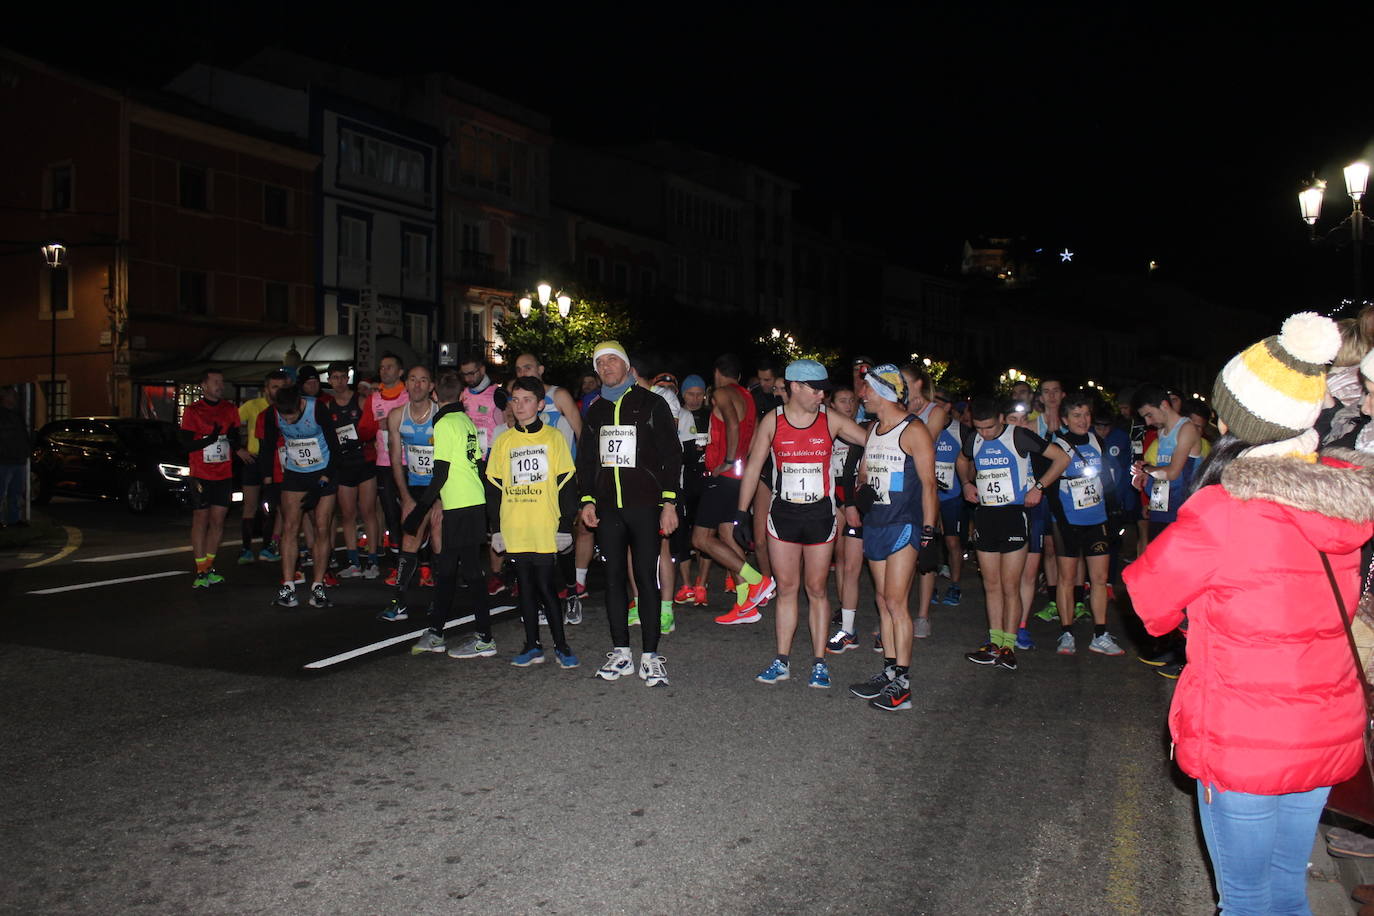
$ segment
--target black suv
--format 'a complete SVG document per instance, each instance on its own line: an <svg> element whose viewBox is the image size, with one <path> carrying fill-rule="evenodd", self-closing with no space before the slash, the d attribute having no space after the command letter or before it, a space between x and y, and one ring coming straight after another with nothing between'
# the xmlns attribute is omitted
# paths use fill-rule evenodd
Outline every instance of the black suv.
<svg viewBox="0 0 1374 916"><path fill-rule="evenodd" d="M166 421L129 418L82 418L50 422L39 431L31 463L34 480L34 503L43 504L57 494L120 499L131 512L144 513L160 499L171 499L185 505L189 486L189 461L182 443L184 435L175 424Z"/></svg>

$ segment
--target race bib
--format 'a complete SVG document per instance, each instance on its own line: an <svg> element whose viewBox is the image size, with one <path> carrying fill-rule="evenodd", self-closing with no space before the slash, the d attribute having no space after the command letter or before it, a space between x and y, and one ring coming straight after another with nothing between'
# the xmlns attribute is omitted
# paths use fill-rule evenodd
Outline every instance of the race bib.
<svg viewBox="0 0 1374 916"><path fill-rule="evenodd" d="M510 480L515 484L534 484L543 483L548 480L549 463L546 446L541 445L536 446L527 446L513 449L510 454Z"/></svg>
<svg viewBox="0 0 1374 916"><path fill-rule="evenodd" d="M286 438L287 463L293 468L300 468L309 469L323 464L323 458L321 446L317 436L306 438Z"/></svg>
<svg viewBox="0 0 1374 916"><path fill-rule="evenodd" d="M477 427L477 439L479 452L483 455L487 453L489 445L489 431L483 427Z"/></svg>
<svg viewBox="0 0 1374 916"><path fill-rule="evenodd" d="M433 475L433 461L434 447L430 445L406 444L406 463L411 474L420 477L428 477Z"/></svg>
<svg viewBox="0 0 1374 916"><path fill-rule="evenodd" d="M379 455L389 455L389 431L385 429L378 429L377 447Z"/></svg>
<svg viewBox="0 0 1374 916"><path fill-rule="evenodd" d="M352 423L337 428L336 432L337 436L340 441L357 441L359 438L355 427Z"/></svg>
<svg viewBox="0 0 1374 916"><path fill-rule="evenodd" d="M783 463L779 465L780 481L780 496L786 502L801 504L808 504L817 502L824 498L824 465L812 463Z"/></svg>
<svg viewBox="0 0 1374 916"><path fill-rule="evenodd" d="M1148 511L1167 513L1169 509L1170 486L1168 480L1154 480L1152 483Z"/></svg>
<svg viewBox="0 0 1374 916"><path fill-rule="evenodd" d="M830 460L830 471L831 477L837 479L843 476L844 468L848 455L848 451L849 447L848 443L836 442L832 450Z"/></svg>
<svg viewBox="0 0 1374 916"><path fill-rule="evenodd" d="M1084 476L1072 478L1062 478L1068 488L1072 506L1076 510L1083 510L1092 508L1102 503L1101 483L1100 478L1095 476Z"/></svg>
<svg viewBox="0 0 1374 916"><path fill-rule="evenodd" d="M637 428L631 424L626 426L604 426L599 429L600 466L610 468L636 468L636 444Z"/></svg>
<svg viewBox="0 0 1374 916"><path fill-rule="evenodd" d="M224 463L230 460L230 450L228 441L226 436L221 435L215 442L202 448L203 460L208 464Z"/></svg>
<svg viewBox="0 0 1374 916"><path fill-rule="evenodd" d="M904 467L904 453L891 454L887 449L870 446L865 456L865 480L877 494L875 504L890 505L892 491L900 492L904 487L903 473L900 469Z"/></svg>
<svg viewBox="0 0 1374 916"><path fill-rule="evenodd" d="M287 450L284 445L277 448L277 457L278 463L283 469L286 465L287 459Z"/></svg>
<svg viewBox="0 0 1374 916"><path fill-rule="evenodd" d="M937 462L935 466L935 471L937 484L937 488L942 491L947 491L953 489L955 485L955 466L953 462Z"/></svg>
<svg viewBox="0 0 1374 916"><path fill-rule="evenodd" d="M980 468L977 473L976 482L981 506L999 506L1012 504L1015 500L1011 471L1010 467Z"/></svg>

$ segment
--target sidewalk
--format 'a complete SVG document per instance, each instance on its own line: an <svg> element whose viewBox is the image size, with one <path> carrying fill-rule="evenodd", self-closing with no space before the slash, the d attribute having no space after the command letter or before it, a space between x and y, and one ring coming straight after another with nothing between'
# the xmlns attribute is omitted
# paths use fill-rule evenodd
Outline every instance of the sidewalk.
<svg viewBox="0 0 1374 916"><path fill-rule="evenodd" d="M1319 826L1309 866L1309 896L1314 916L1334 915L1345 916L1356 913L1361 906L1349 896L1355 886L1362 884L1374 884L1374 858L1329 855L1326 844L1326 832L1335 826L1358 830L1359 825L1325 813Z"/></svg>
<svg viewBox="0 0 1374 916"><path fill-rule="evenodd" d="M0 572L21 568L48 555L52 555L63 548L67 539L67 533L63 526L55 523L44 513L35 510L27 526L0 528Z"/></svg>

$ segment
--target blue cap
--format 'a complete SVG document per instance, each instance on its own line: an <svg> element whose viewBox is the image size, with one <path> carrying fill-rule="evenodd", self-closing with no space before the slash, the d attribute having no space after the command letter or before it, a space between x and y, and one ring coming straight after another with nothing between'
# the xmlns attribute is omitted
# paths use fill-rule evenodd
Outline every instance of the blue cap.
<svg viewBox="0 0 1374 916"><path fill-rule="evenodd" d="M701 388L704 390L706 386L702 377L693 374L686 377L683 381L680 389L684 391L691 388Z"/></svg>
<svg viewBox="0 0 1374 916"><path fill-rule="evenodd" d="M803 382L818 390L828 390L832 387L827 370L819 362L809 359L801 359L790 362L785 371L784 377L786 381Z"/></svg>

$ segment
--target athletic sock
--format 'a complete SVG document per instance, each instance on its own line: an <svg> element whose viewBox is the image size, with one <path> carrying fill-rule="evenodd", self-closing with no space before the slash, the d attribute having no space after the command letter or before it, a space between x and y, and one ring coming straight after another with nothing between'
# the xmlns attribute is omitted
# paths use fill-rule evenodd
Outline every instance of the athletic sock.
<svg viewBox="0 0 1374 916"><path fill-rule="evenodd" d="M209 569L209 563L207 557L197 557L195 560L197 574L202 575Z"/></svg>
<svg viewBox="0 0 1374 916"><path fill-rule="evenodd" d="M791 655L787 654L780 653L776 655L776 660L780 662L785 666L789 664Z"/></svg>
<svg viewBox="0 0 1374 916"><path fill-rule="evenodd" d="M350 566L357 566L359 562L359 551L356 549L348 549L347 554L348 562Z"/></svg>
<svg viewBox="0 0 1374 916"><path fill-rule="evenodd" d="M245 552L251 550L255 519L250 517L241 519L241 532L242 548Z"/></svg>
<svg viewBox="0 0 1374 916"><path fill-rule="evenodd" d="M661 613L667 613L672 611L673 603L671 599L667 600L661 600L660 605Z"/></svg>
<svg viewBox="0 0 1374 916"><path fill-rule="evenodd" d="M1061 624L1061 633L1072 633L1072 625L1065 625Z"/></svg>
<svg viewBox="0 0 1374 916"><path fill-rule="evenodd" d="M895 657L884 657L883 662L884 670L892 668L896 666L896 661Z"/></svg>
<svg viewBox="0 0 1374 916"><path fill-rule="evenodd" d="M207 571L214 566L214 561L217 554L211 553L206 554L206 565Z"/></svg>
<svg viewBox="0 0 1374 916"><path fill-rule="evenodd" d="M371 551L369 554L369 560L373 566L380 566L379 558L379 554L375 551Z"/></svg>
<svg viewBox="0 0 1374 916"><path fill-rule="evenodd" d="M1001 632L1000 630L990 628L988 631L989 635L988 642L995 647L1001 647L1001 642L1000 638Z"/></svg>
<svg viewBox="0 0 1374 916"><path fill-rule="evenodd" d="M577 585L585 587L588 573L588 568L575 568L575 581Z"/></svg>
<svg viewBox="0 0 1374 916"><path fill-rule="evenodd" d="M894 678L899 678L909 676L909 666L896 665L894 668Z"/></svg>
<svg viewBox="0 0 1374 916"><path fill-rule="evenodd" d="M763 578L762 573L755 569L747 562L743 564L738 576L746 583L750 585L754 585L760 583Z"/></svg>
<svg viewBox="0 0 1374 916"><path fill-rule="evenodd" d="M823 658L817 657L813 657L812 662L813 667L817 664L821 664L825 663Z"/></svg>
<svg viewBox="0 0 1374 916"><path fill-rule="evenodd" d="M1097 637L1103 636L1107 632L1107 628L1105 624L1099 625L1094 625L1094 636Z"/></svg>
<svg viewBox="0 0 1374 916"><path fill-rule="evenodd" d="M856 609L847 609L841 608L842 621L841 625L845 632L851 635L855 634L855 627Z"/></svg>

